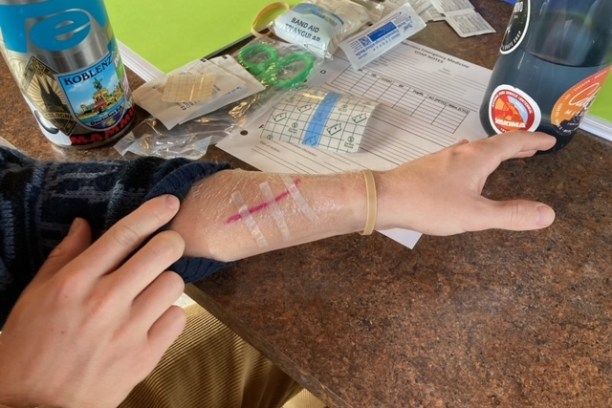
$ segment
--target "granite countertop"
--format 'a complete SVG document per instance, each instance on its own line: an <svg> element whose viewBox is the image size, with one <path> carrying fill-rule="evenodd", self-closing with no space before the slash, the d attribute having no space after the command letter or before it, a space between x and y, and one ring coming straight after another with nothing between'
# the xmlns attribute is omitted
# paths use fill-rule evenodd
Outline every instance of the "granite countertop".
<svg viewBox="0 0 612 408"><path fill-rule="evenodd" d="M612 189L610 177L610 144L582 134L562 153L507 163L488 181L484 194L494 198L525 197L549 202L557 211L557 220L551 228L536 232L489 231L450 237L423 237L414 250L407 249L381 235L338 237L245 260L233 269L200 284L188 293L333 407L609 407L612 398L611 307Z"/></svg>
<svg viewBox="0 0 612 408"><path fill-rule="evenodd" d="M549 229L533 232L488 231L449 237L423 237L412 251L377 233L368 237L351 234L254 257L238 262L233 268L188 288L189 294L332 407L612 407L612 287L612 208L612 143L580 131L568 147L556 153L504 163L486 184L484 194L492 198L524 197L548 202L556 209L557 219ZM3 64L0 68L1 105L0 135L35 157L58 160L87 160L118 156L111 147L82 151L56 149L39 134L35 122ZM472 0L473 4L499 32L461 41L445 23L432 24L414 40L490 68L512 7L497 0ZM227 160L243 165L215 147L207 155L210 160ZM131 75L133 86L141 82Z"/></svg>

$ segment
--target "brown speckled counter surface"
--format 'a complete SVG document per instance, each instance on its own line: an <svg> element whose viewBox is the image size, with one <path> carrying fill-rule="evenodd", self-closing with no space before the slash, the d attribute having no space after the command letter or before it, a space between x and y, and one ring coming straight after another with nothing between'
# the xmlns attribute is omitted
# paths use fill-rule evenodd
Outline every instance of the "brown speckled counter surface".
<svg viewBox="0 0 612 408"><path fill-rule="evenodd" d="M571 144L559 153L506 163L490 178L484 193L492 198L525 197L549 202L558 212L554 226L539 232L489 231L450 237L423 237L412 251L381 235L366 237L352 234L255 257L237 263L235 267L189 289L191 295L301 383L334 407L612 407L612 285L612 179L612 144L580 131ZM111 149L60 153L43 140L3 64L0 75L2 93L0 135L36 157L63 159L90 159L115 155ZM476 7L497 30L496 34L461 40L445 23L432 24L414 40L490 68L512 7L495 0L472 0ZM227 154L212 148L209 156L214 160L228 159Z"/></svg>

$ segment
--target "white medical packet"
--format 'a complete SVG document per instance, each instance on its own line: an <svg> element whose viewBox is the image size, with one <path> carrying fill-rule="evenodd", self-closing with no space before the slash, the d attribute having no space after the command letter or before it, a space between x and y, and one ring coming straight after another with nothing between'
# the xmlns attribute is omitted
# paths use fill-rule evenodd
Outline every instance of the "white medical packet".
<svg viewBox="0 0 612 408"><path fill-rule="evenodd" d="M395 46L424 28L426 24L413 8L410 4L405 4L381 19L378 23L359 32L341 43L340 47L344 52L351 64L353 68L358 69L382 55Z"/></svg>
<svg viewBox="0 0 612 408"><path fill-rule="evenodd" d="M495 33L495 29L484 19L481 14L472 9L473 10L466 10L446 13L445 21L454 29L457 34L463 38L478 35L493 33Z"/></svg>
<svg viewBox="0 0 612 408"><path fill-rule="evenodd" d="M322 58L331 59L336 50L338 42L350 35L366 24L369 18L368 10L359 4L346 0L313 0L308 2L300 3L274 20L271 28L275 35L289 43L302 46L312 53Z"/></svg>
<svg viewBox="0 0 612 408"><path fill-rule="evenodd" d="M470 0L431 0L432 3L441 13L446 14L452 12L468 10L474 8Z"/></svg>

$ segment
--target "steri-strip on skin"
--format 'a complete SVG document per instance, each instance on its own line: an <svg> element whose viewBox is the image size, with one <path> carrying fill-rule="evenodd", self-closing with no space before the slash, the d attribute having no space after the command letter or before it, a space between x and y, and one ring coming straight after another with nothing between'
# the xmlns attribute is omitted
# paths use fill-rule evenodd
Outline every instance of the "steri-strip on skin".
<svg viewBox="0 0 612 408"><path fill-rule="evenodd" d="M268 247L269 243L263 231L267 228L260 227L258 220L263 214L265 219L271 218L273 223L280 232L283 241L290 241L292 237L287 220L289 215L282 209L281 204L287 200L292 200L298 213L304 217L311 223L317 222L319 218L314 210L300 191L299 186L303 180L299 178L293 178L288 175L279 175L284 189L275 194L269 182L264 182L259 184L263 199L250 204L240 191L236 190L231 193L231 202L237 211L225 221L225 225L243 224L252 236L258 247L263 248Z"/></svg>

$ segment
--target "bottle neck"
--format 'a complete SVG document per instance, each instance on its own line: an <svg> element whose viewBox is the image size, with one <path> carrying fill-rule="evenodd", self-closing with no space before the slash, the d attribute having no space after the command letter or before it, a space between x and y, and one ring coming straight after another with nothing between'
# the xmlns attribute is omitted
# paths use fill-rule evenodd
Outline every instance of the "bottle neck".
<svg viewBox="0 0 612 408"><path fill-rule="evenodd" d="M580 1L558 0L534 0L530 22L529 32L524 45L527 52L552 63L569 66L598 66L610 64L612 55L612 0L584 0Z"/></svg>

